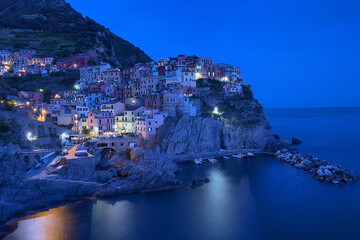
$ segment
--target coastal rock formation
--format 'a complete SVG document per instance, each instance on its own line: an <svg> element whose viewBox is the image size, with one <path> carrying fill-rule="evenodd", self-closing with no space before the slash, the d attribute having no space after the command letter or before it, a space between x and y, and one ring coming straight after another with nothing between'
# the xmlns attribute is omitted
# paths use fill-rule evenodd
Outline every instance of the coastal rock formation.
<svg viewBox="0 0 360 240"><path fill-rule="evenodd" d="M281 137L277 135L272 135L274 136L271 136L265 149L265 152L274 153L275 153L279 150L281 150L285 149L288 151L292 152L296 151L290 141L286 138Z"/></svg>
<svg viewBox="0 0 360 240"><path fill-rule="evenodd" d="M320 180L335 183L344 182L357 181L358 177L352 172L344 170L340 165L336 164L332 164L308 154L305 155L297 153L291 153L285 150L281 151L279 150L275 155L277 159L284 161L298 168L302 169L306 171L313 176Z"/></svg>
<svg viewBox="0 0 360 240"><path fill-rule="evenodd" d="M292 143L293 145L297 145L303 143L302 141L298 139L293 137L292 139Z"/></svg>
<svg viewBox="0 0 360 240"><path fill-rule="evenodd" d="M210 182L211 181L207 178L197 178L199 179L194 179L192 182L191 188L193 189L203 186L205 184Z"/></svg>
<svg viewBox="0 0 360 240"><path fill-rule="evenodd" d="M160 128L153 146L154 150L158 145L158 151L168 154L185 154L202 152L217 151L221 149L231 150L246 149L251 149L264 150L272 136L271 133L271 128L263 108L253 96L249 86L243 85L243 94L226 95L223 90L223 85L220 81L205 79L197 80L198 95L195 99L200 107L197 111L199 116L195 117L190 117L185 115L167 119L164 125Z"/></svg>
<svg viewBox="0 0 360 240"><path fill-rule="evenodd" d="M95 164L95 160L88 161L90 165L85 161L78 164L73 164L63 163L63 166L57 165L50 167L46 170L47 174L39 178L26 178L25 163L14 155L9 153L0 152L0 223L8 220L12 217L18 214L23 214L27 211L50 207L56 204L62 204L67 201L73 201L91 196L108 196L135 192L140 191L152 191L167 188L171 188L179 184L175 174L179 169L178 165L161 154L149 151L138 151L138 155L131 161L123 156L115 156L111 158L112 162L116 162L117 166L104 167L94 172ZM83 174L82 177L73 176L78 172ZM57 166L61 166L61 170L58 170ZM104 161L99 161L100 165Z"/></svg>
<svg viewBox="0 0 360 240"><path fill-rule="evenodd" d="M2 152L0 155L0 222L6 221L14 215L23 213L28 210L32 210L45 207L51 204L92 195L92 194L98 190L101 185L89 182L73 181L66 181L59 179L38 179L32 180L26 178L24 169L25 164L22 160L11 154Z"/></svg>
<svg viewBox="0 0 360 240"><path fill-rule="evenodd" d="M183 116L177 123L174 127L170 128L166 127L163 128L164 132L162 132L159 136L163 137L160 141L160 146L163 152L167 154L182 154L193 153L207 151L214 151L214 149L221 149L222 122L211 118L195 117Z"/></svg>
<svg viewBox="0 0 360 240"><path fill-rule="evenodd" d="M167 158L162 154L150 151L144 151L143 149L142 153L139 153L133 160L129 160L122 158L119 162L118 172L123 176L128 177L128 180L135 180L141 185L140 189L148 189L146 190L155 189L166 185L170 185L172 184L176 185L178 181L175 174L179 169L178 165L171 160Z"/></svg>

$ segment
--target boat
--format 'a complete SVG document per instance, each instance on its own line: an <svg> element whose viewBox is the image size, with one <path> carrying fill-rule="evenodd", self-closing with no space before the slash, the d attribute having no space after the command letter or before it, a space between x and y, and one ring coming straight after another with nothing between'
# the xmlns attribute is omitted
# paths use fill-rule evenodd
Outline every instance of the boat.
<svg viewBox="0 0 360 240"><path fill-rule="evenodd" d="M196 159L194 160L195 164L197 164L198 165L203 163L203 160L201 159Z"/></svg>
<svg viewBox="0 0 360 240"><path fill-rule="evenodd" d="M217 160L213 158L209 158L208 161L212 163L215 163Z"/></svg>
<svg viewBox="0 0 360 240"><path fill-rule="evenodd" d="M241 154L235 154L237 155L232 155L233 157L238 158L243 158L245 157Z"/></svg>
<svg viewBox="0 0 360 240"><path fill-rule="evenodd" d="M252 157L256 156L252 153L250 152L249 152L247 152L247 156Z"/></svg>
<svg viewBox="0 0 360 240"><path fill-rule="evenodd" d="M231 157L225 156L222 157L225 159L229 159Z"/></svg>
<svg viewBox="0 0 360 240"><path fill-rule="evenodd" d="M90 147L78 147L76 151L80 151L83 150L89 151L90 149Z"/></svg>
<svg viewBox="0 0 360 240"><path fill-rule="evenodd" d="M82 150L80 151L76 151L75 154L76 157L88 156L88 152L86 150Z"/></svg>

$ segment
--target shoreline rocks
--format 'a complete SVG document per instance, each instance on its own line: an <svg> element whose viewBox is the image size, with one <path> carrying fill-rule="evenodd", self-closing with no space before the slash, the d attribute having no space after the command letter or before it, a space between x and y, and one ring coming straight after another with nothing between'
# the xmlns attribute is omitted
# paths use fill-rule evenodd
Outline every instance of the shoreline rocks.
<svg viewBox="0 0 360 240"><path fill-rule="evenodd" d="M57 170L49 168L46 175L38 179L27 179L24 170L19 161L14 155L4 153L0 154L0 186L2 191L0 193L0 224L5 223L12 218L23 214L30 210L34 211L40 210L47 206L61 205L68 201L86 198L91 196L104 197L144 191L155 191L168 189L178 187L179 181L175 174L179 169L178 165L164 155L150 151L143 151L132 160L128 160L120 156L116 156L118 165L116 168L111 166L107 169L103 168L80 178L75 178L73 174L67 174L71 165L61 166L66 174L62 174L56 175ZM76 169L80 171L81 167L88 168L86 164L80 164ZM107 164L105 161L101 164Z"/></svg>
<svg viewBox="0 0 360 240"><path fill-rule="evenodd" d="M298 145L304 142L294 137L292 139L292 144L294 145Z"/></svg>
<svg viewBox="0 0 360 240"><path fill-rule="evenodd" d="M285 149L279 150L275 153L275 157L279 160L286 162L298 168L302 169L310 174L314 177L321 181L330 182L336 184L342 182L344 183L349 182L356 181L359 179L354 172L345 170L338 164L333 164L323 160L321 160L314 156L309 154L291 153Z"/></svg>
<svg viewBox="0 0 360 240"><path fill-rule="evenodd" d="M205 184L210 182L211 181L207 178L197 178L199 179L194 179L192 182L191 188L193 189L203 186Z"/></svg>

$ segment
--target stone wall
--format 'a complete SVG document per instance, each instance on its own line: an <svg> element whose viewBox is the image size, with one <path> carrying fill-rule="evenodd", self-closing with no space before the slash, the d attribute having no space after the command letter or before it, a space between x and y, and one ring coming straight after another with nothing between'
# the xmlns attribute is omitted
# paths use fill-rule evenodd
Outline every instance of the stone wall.
<svg viewBox="0 0 360 240"><path fill-rule="evenodd" d="M79 180L79 179L84 180L88 180L92 178L95 172L95 157L82 157L84 158L80 158L68 159L67 168L67 177L68 179Z"/></svg>
<svg viewBox="0 0 360 240"><path fill-rule="evenodd" d="M26 141L26 137L30 137L30 145L34 147L47 148L54 148L58 147L60 137L61 133L70 132L68 129L60 127L56 125L49 123L37 121L29 118L24 114L6 111L0 111L0 122L4 123L12 128L16 128L19 135Z"/></svg>

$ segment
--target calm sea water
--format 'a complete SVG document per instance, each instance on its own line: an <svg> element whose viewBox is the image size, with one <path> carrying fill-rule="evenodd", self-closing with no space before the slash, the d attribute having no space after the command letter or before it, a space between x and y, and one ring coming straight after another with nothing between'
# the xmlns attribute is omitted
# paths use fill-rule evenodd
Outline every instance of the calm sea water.
<svg viewBox="0 0 360 240"><path fill-rule="evenodd" d="M271 239L360 239L360 183L337 185L320 182L292 166L267 156L258 156L252 159L222 159L216 164L208 163L200 167L190 164L183 164L178 177L184 181L184 188L163 192L135 194L79 203L57 208L30 216L19 221L14 231L5 237L5 239L116 239ZM338 108L334 109L271 109L267 111L274 133L289 138L295 136L305 142L297 148L302 152L314 154L323 159L342 164L344 168L352 169L360 176L360 108ZM191 180L196 177L207 177L212 181L199 189L190 189Z"/></svg>

